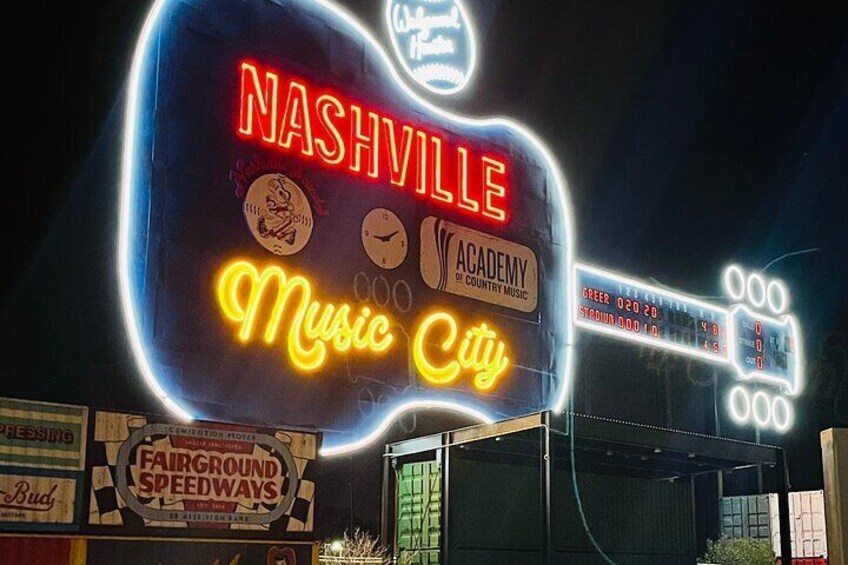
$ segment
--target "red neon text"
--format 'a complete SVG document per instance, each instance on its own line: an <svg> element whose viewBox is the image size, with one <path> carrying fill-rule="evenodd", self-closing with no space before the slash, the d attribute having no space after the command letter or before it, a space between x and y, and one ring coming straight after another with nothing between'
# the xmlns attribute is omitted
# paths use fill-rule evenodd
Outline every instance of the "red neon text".
<svg viewBox="0 0 848 565"><path fill-rule="evenodd" d="M475 153L473 149L449 142L444 137L401 122L336 95L316 88L299 79L282 77L279 73L246 61L241 63L241 86L238 133L242 137L309 159L315 159L326 166L341 169L360 178L387 182L393 189L406 190L455 211L500 223L508 222L507 202L511 191L507 165L500 159L490 155Z"/></svg>

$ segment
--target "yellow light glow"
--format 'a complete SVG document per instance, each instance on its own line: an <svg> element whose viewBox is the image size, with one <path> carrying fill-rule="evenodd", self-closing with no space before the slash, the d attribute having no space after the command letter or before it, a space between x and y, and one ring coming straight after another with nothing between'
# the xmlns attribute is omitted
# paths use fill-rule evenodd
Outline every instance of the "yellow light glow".
<svg viewBox="0 0 848 565"><path fill-rule="evenodd" d="M245 344L253 339L261 309L270 310L262 339L268 344L276 343L286 312L290 315L286 344L289 360L299 371L314 372L326 363L330 346L340 355L353 349L366 350L379 354L389 349L395 339L391 331L392 324L384 314L373 315L370 308L365 307L352 317L352 307L347 304L335 305L331 303L324 304L312 298L313 290L311 282L303 276L288 276L281 267L274 265L265 267L261 272L254 264L245 260L236 260L224 267L219 274L216 287L219 306L227 319L240 324L236 337ZM267 291L273 286L277 294L266 299ZM290 299L297 302L293 312L288 306Z"/></svg>
<svg viewBox="0 0 848 565"><path fill-rule="evenodd" d="M442 386L454 383L464 370L474 373L473 385L480 391L487 392L494 390L510 366L510 360L506 353L506 343L498 338L497 332L484 323L472 327L465 331L464 337L457 346L458 326L456 319L452 315L445 312L433 312L424 319L417 330L413 343L413 361L419 373L429 383ZM427 344L432 342L438 343L440 350L446 354L441 363L433 359L427 351ZM437 342L433 332L441 328L443 340Z"/></svg>
<svg viewBox="0 0 848 565"><path fill-rule="evenodd" d="M433 364L428 357L425 347L433 327L440 324L447 326L448 333L445 339L439 344L443 352L449 352L456 340L458 330L456 320L449 314L442 312L437 312L426 317L419 327L413 342L413 358L415 365L419 372L428 382L439 385L451 384L458 377L461 369L459 362L454 360L440 367Z"/></svg>

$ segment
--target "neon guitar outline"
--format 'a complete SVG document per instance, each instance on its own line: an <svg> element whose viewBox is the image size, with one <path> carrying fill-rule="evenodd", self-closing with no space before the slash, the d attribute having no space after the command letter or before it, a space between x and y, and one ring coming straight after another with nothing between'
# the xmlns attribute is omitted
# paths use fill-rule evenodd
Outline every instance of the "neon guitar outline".
<svg viewBox="0 0 848 565"><path fill-rule="evenodd" d="M571 297L576 291L574 253L576 241L566 181L556 159L544 143L523 125L508 118L499 117L478 119L451 113L423 98L408 85L395 63L374 35L344 9L330 0L274 0L276 4L301 6L320 11L322 16L346 33L362 40L365 45L383 64L394 86L412 108L459 127L474 131L503 130L520 139L538 153L551 184L551 202L556 209L553 213L561 223L565 244L556 250L559 271L553 274L563 280L566 287L562 316L562 335L557 336L556 354L562 360L556 367L556 377L552 389L548 394L545 408L558 413L565 409L575 361L574 346L576 326L584 326L575 320L575 304ZM139 181L138 162L139 139L144 117L140 113L144 74L157 29L167 8L178 0L155 0L142 29L132 62L126 107L124 140L122 156L120 211L118 241L118 273L122 311L129 340L139 371L148 387L173 415L188 422L195 414L169 389L147 351L150 345L142 334L133 270L135 258L132 252L134 243L135 195ZM434 391L431 395L408 401L401 400L385 407L385 415L379 423L366 430L360 431L352 441L326 445L320 453L325 456L342 454L359 448L378 438L397 417L407 412L422 409L448 410L464 414L479 421L489 422L494 419L486 410L447 398ZM801 373L789 387L791 393L796 394L800 391ZM379 241L390 242L396 233L373 237ZM506 215L494 220L506 222Z"/></svg>

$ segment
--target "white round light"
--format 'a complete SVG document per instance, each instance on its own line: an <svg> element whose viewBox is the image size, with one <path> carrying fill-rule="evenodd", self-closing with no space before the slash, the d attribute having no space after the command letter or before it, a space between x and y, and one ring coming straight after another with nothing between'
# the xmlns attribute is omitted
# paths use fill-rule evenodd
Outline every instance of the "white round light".
<svg viewBox="0 0 848 565"><path fill-rule="evenodd" d="M767 302L770 310L775 314L781 314L787 310L789 303L789 296L787 287L780 280L773 280L768 283L767 290Z"/></svg>
<svg viewBox="0 0 848 565"><path fill-rule="evenodd" d="M748 300L754 307L759 308L765 305L767 292L766 287L766 282L763 276L757 273L753 273L748 276L747 283L747 288Z"/></svg>
<svg viewBox="0 0 848 565"><path fill-rule="evenodd" d="M399 64L414 81L431 92L443 95L453 95L466 87L474 74L477 63L477 48L474 26L462 0L387 0L385 15L388 34ZM446 49L426 49L438 40L447 45ZM446 23L433 25L426 23L433 20L447 20Z"/></svg>
<svg viewBox="0 0 848 565"><path fill-rule="evenodd" d="M740 300L744 297L746 289L745 275L743 270L737 265L730 265L725 270L723 277L723 282L725 291L730 298L734 300Z"/></svg>
<svg viewBox="0 0 848 565"><path fill-rule="evenodd" d="M772 421L776 430L780 432L785 432L791 427L793 419L793 414L791 406L785 398L781 396L777 396L773 399L771 408L772 414Z"/></svg>
<svg viewBox="0 0 848 565"><path fill-rule="evenodd" d="M753 418L758 427L764 428L768 426L771 421L771 403L768 396L765 392L759 391L754 394L752 401L752 410Z"/></svg>
<svg viewBox="0 0 848 565"><path fill-rule="evenodd" d="M749 394L746 389L740 386L735 386L730 393L728 403L730 416L739 424L744 424L749 420L751 412L751 399Z"/></svg>

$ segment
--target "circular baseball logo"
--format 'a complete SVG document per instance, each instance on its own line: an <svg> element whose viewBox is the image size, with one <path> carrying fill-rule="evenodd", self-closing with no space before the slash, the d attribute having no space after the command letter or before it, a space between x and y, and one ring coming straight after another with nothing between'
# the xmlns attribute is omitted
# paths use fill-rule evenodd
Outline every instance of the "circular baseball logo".
<svg viewBox="0 0 848 565"><path fill-rule="evenodd" d="M252 234L261 245L273 253L284 256L296 254L306 246L311 237L313 226L313 217L310 204L303 191L292 179L281 173L263 174L252 182L247 192L244 204L244 214Z"/></svg>
<svg viewBox="0 0 848 565"><path fill-rule="evenodd" d="M402 67L417 83L432 92L445 95L457 93L467 85L476 67L476 45L473 27L461 0L387 0L386 11L386 21L390 38L396 55Z"/></svg>

